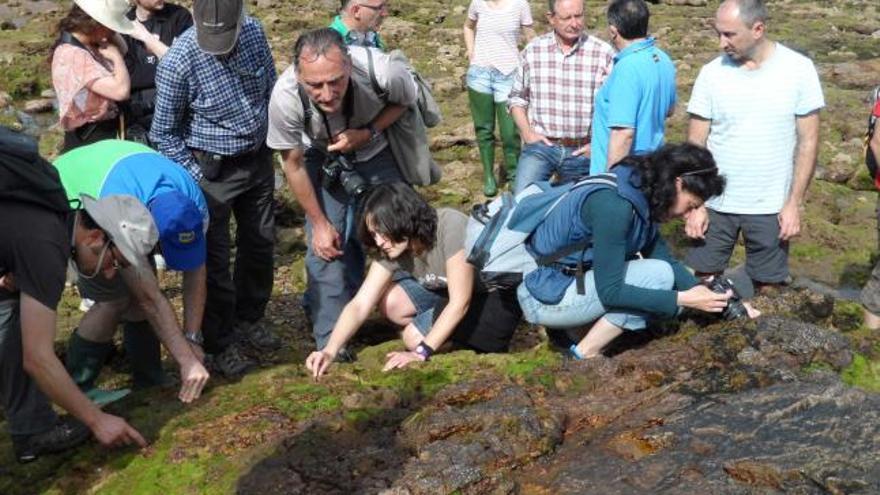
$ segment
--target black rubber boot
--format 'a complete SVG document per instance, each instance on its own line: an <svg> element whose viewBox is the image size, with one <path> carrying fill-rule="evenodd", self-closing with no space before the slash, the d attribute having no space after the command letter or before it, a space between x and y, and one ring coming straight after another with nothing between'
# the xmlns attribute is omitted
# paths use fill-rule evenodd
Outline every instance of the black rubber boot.
<svg viewBox="0 0 880 495"><path fill-rule="evenodd" d="M132 370L133 388L139 389L166 384L167 378L162 368L161 353L161 345L150 324L144 320L140 322L124 322L123 344Z"/></svg>

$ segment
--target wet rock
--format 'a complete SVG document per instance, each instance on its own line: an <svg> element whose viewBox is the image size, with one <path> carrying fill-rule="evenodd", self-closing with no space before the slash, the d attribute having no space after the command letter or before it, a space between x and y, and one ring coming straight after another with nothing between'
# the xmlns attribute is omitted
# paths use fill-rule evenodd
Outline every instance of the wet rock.
<svg viewBox="0 0 880 495"><path fill-rule="evenodd" d="M509 486L509 482L500 484L500 474L549 452L561 442L563 416L540 406L524 388L496 380L451 386L444 390L418 415L405 423L400 435L402 442L417 453L405 466L404 475L395 485L408 489L411 494L449 493L458 490L469 489L484 493L495 487Z"/></svg>
<svg viewBox="0 0 880 495"><path fill-rule="evenodd" d="M839 370L847 366L853 360L848 340L843 335L818 326L782 317L762 317L757 325L755 341L760 352L776 365L786 365L791 368L799 368L810 364L821 363L827 364Z"/></svg>
<svg viewBox="0 0 880 495"><path fill-rule="evenodd" d="M38 113L51 112L54 107L54 100L49 98L42 98L40 99L31 100L26 102L24 107L24 111L28 113Z"/></svg>
<svg viewBox="0 0 880 495"><path fill-rule="evenodd" d="M828 317L833 313L834 307L834 298L829 294L820 294L812 292L808 292L803 303L801 313L813 321L824 319Z"/></svg>

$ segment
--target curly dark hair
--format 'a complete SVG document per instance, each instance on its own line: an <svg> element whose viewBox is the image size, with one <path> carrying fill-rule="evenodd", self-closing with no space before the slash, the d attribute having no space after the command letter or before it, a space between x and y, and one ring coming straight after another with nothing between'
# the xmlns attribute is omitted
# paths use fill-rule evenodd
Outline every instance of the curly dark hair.
<svg viewBox="0 0 880 495"><path fill-rule="evenodd" d="M410 247L416 255L429 250L435 245L438 219L436 210L428 204L426 200L410 186L401 182L376 185L370 189L361 203L359 218L358 235L363 245L370 249L377 249L373 236L367 226L367 217L369 217L375 231L395 242L410 241Z"/></svg>
<svg viewBox="0 0 880 495"><path fill-rule="evenodd" d="M90 16L83 10L78 5L74 4L66 16L59 21L56 28L56 40L50 49L48 59L50 65L56 48L61 44L61 36L63 32L72 33L80 33L90 35L99 29L106 28L101 24Z"/></svg>
<svg viewBox="0 0 880 495"><path fill-rule="evenodd" d="M641 179L640 188L649 202L652 221L664 221L677 198L676 179L681 178L683 190L690 192L704 201L723 193L727 181L720 175L712 154L705 148L688 143L667 144L650 154L638 156L630 156L620 161L620 165L629 165L637 168Z"/></svg>

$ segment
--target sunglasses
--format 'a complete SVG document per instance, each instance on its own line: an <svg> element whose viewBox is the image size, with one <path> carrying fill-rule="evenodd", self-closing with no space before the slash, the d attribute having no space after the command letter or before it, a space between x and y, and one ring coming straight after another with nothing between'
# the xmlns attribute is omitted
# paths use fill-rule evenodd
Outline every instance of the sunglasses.
<svg viewBox="0 0 880 495"><path fill-rule="evenodd" d="M709 167L705 168L699 169L680 174L679 177L691 176L696 175L706 174L714 172L717 172L717 167Z"/></svg>

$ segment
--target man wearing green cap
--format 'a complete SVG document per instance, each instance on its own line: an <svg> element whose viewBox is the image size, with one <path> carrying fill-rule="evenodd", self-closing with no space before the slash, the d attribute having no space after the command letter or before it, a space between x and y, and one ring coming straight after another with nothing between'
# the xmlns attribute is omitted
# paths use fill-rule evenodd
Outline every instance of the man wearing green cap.
<svg viewBox="0 0 880 495"><path fill-rule="evenodd" d="M204 355L200 328L205 301L205 231L208 224L208 208L200 188L181 167L146 146L128 141L106 140L65 153L54 162L70 200L84 193L98 198L119 194L134 196L147 208L158 230L158 236L139 249L131 249L128 254L143 260L144 270L112 279L81 277L77 283L82 296L97 301L84 316L69 342L67 367L77 384L96 402L105 403L119 398L122 393L107 393L94 388L94 383L113 348L112 338L119 323L123 321L123 343L131 363L134 388L141 388L163 384L166 378L161 368L160 339L180 366L182 385L180 398L187 402L198 396L209 375L203 366ZM184 332L180 327L171 304L162 293L155 275L146 259L159 248L169 268L183 272ZM116 243L123 249L128 245Z"/></svg>

